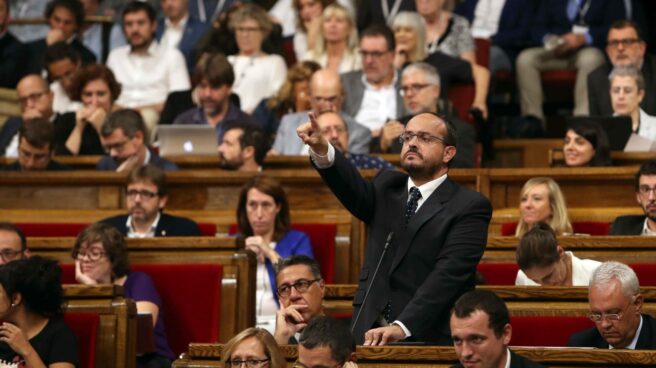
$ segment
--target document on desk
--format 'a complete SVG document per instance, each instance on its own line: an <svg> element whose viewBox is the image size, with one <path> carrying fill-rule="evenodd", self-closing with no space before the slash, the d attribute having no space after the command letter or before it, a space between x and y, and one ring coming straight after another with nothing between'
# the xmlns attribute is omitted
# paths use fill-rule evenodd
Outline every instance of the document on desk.
<svg viewBox="0 0 656 368"><path fill-rule="evenodd" d="M637 152L656 151L656 142L644 137L640 136L636 133L632 133L628 140L624 150L626 152Z"/></svg>

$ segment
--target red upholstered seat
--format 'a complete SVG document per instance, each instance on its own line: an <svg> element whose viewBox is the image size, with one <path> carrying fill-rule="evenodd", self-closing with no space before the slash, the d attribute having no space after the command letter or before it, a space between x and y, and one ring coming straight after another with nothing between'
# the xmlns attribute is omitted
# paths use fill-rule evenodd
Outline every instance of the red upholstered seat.
<svg viewBox="0 0 656 368"><path fill-rule="evenodd" d="M489 68L490 49L491 43L489 39L485 38L474 38L476 49L476 62L477 64L486 68Z"/></svg>
<svg viewBox="0 0 656 368"><path fill-rule="evenodd" d="M485 280L485 285L515 285L516 276L519 269L515 263L478 263L477 269L484 278Z"/></svg>
<svg viewBox="0 0 656 368"><path fill-rule="evenodd" d="M76 335L78 346L79 368L92 368L95 366L97 334L98 327L100 322L100 316L96 313L70 312L64 314L64 321Z"/></svg>
<svg viewBox="0 0 656 368"><path fill-rule="evenodd" d="M319 264L324 280L329 284L333 283L334 278L335 248L335 240L337 232L337 226L334 224L291 224L292 229L306 233L310 239L313 252L316 260ZM229 227L229 234L237 234L237 226L234 224Z"/></svg>
<svg viewBox="0 0 656 368"><path fill-rule="evenodd" d="M473 124L473 118L470 116L469 111L473 103L475 96L475 88L474 84L456 84L450 86L448 90L448 100L452 103L455 115L462 120Z"/></svg>
<svg viewBox="0 0 656 368"><path fill-rule="evenodd" d="M511 318L512 332L511 345L516 346L558 346L562 347L567 346L568 339L572 334L591 327L594 327L594 323L586 317L560 317L543 316L535 317L515 316Z"/></svg>
<svg viewBox="0 0 656 368"><path fill-rule="evenodd" d="M577 221L572 223L574 233L579 234L588 234L592 236L605 236L609 234L610 228L610 223L606 222L588 221ZM501 226L501 236L513 236L516 230L517 224L515 221L510 223L503 223Z"/></svg>
<svg viewBox="0 0 656 368"><path fill-rule="evenodd" d="M287 37L283 39L282 46L282 51L283 55L282 55L286 62L287 67L290 68L297 62L294 47L293 41L293 37Z"/></svg>
<svg viewBox="0 0 656 368"><path fill-rule="evenodd" d="M629 266L633 269L637 276L641 286L656 286L656 264L630 264Z"/></svg>
<svg viewBox="0 0 656 368"><path fill-rule="evenodd" d="M202 236L208 236L212 237L216 236L217 228L216 224L210 223L198 223L199 228Z"/></svg>
<svg viewBox="0 0 656 368"><path fill-rule="evenodd" d="M17 225L22 229L27 237L75 237L86 227L91 224L85 223L18 223ZM198 223L202 236L216 236L216 225L211 223Z"/></svg>

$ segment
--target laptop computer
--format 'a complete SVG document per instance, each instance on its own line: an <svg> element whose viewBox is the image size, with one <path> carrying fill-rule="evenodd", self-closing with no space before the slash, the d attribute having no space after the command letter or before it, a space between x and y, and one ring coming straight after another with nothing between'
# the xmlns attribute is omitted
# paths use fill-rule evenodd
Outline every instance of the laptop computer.
<svg viewBox="0 0 656 368"><path fill-rule="evenodd" d="M217 145L216 130L214 126L208 125L160 125L157 132L159 143L159 154L164 157L168 156L183 155L217 155Z"/></svg>
<svg viewBox="0 0 656 368"><path fill-rule="evenodd" d="M623 151L632 133L632 122L631 117L627 116L604 117L594 116L585 117L581 116L576 117L571 117L567 118L567 125L568 127L578 122L584 122L584 121L597 123L602 127L607 134L609 141L609 147L611 151Z"/></svg>

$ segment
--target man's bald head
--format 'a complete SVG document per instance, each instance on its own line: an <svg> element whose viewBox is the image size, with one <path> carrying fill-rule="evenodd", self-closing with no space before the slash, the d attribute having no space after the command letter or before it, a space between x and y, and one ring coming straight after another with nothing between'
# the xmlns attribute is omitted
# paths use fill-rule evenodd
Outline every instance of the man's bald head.
<svg viewBox="0 0 656 368"><path fill-rule="evenodd" d="M40 76L36 74L31 74L24 77L19 81L17 85L16 89L20 94L20 91L30 87L35 87L44 90L49 89L49 86L46 80Z"/></svg>
<svg viewBox="0 0 656 368"><path fill-rule="evenodd" d="M311 103L313 111L318 114L325 111L340 111L343 100L343 91L340 77L338 73L328 69L321 69L313 74L310 83L310 93L312 98Z"/></svg>

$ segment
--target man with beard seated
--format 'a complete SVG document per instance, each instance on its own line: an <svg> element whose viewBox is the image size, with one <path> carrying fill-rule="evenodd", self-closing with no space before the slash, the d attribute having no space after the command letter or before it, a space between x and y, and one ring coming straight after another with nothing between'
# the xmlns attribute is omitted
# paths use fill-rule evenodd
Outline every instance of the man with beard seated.
<svg viewBox="0 0 656 368"><path fill-rule="evenodd" d="M224 169L243 171L261 171L264 159L269 148L269 143L265 134L261 129L254 125L242 123L235 123L226 130L219 145L217 150L221 161L219 165Z"/></svg>

